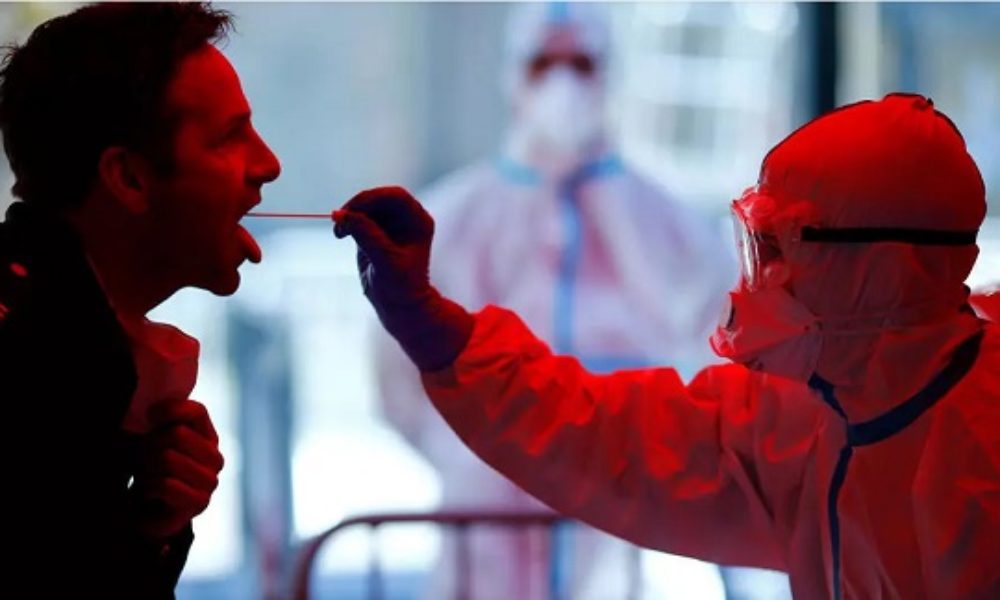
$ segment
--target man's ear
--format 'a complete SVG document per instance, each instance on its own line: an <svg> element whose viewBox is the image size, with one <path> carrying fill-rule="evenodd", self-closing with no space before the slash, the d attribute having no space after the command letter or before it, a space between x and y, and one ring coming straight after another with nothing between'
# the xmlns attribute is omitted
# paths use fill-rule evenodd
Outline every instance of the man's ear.
<svg viewBox="0 0 1000 600"><path fill-rule="evenodd" d="M150 178L152 172L147 160L134 152L121 146L112 146L105 149L99 158L98 171L101 182L123 209L134 215L145 213L149 207L149 195Z"/></svg>

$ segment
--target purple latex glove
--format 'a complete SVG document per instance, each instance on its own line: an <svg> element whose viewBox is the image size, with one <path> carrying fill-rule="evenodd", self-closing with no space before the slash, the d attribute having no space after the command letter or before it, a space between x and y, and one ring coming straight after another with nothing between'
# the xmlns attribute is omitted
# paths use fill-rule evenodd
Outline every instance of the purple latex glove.
<svg viewBox="0 0 1000 600"><path fill-rule="evenodd" d="M434 230L433 219L405 189L398 187L383 187L364 191L358 194L333 214L335 235L339 238L351 235L358 245L357 262L364 292L374 307L381 322L421 371L429 372L448 367L461 352L471 335L474 319L465 309L440 294L430 285L429 274L430 249Z"/></svg>

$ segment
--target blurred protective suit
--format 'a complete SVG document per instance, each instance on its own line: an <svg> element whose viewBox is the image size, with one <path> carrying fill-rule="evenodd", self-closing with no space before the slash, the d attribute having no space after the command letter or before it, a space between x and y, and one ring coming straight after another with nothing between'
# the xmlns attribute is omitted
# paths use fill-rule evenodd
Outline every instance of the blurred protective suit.
<svg viewBox="0 0 1000 600"><path fill-rule="evenodd" d="M509 20L503 86L512 106L513 122L500 158L461 169L420 195L436 222L432 279L440 291L472 311L492 302L514 309L557 352L574 355L596 372L671 363L687 374L715 359L707 342L727 291L738 277L725 223L715 227L629 168L609 147L603 106L609 29L600 6L584 4L523 4L515 9ZM565 533L558 545L574 550L565 568L548 571L549 540L540 533L473 532L470 544L474 598L518 599L547 598L551 587L561 588L573 598L626 597L632 548L586 526ZM379 330L377 378L385 416L441 474L444 508L540 509L544 507L474 456L445 424L420 387L418 373L392 338ZM669 565L662 556L642 558L679 588L683 577L701 598L723 597L718 568L678 557ZM428 598L452 598L455 562L448 540ZM787 586L781 574L778 587Z"/></svg>

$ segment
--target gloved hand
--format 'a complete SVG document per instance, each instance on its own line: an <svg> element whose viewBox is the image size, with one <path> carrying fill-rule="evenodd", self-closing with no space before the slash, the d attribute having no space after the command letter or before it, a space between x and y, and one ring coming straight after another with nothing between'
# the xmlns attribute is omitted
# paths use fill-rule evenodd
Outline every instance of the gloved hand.
<svg viewBox="0 0 1000 600"><path fill-rule="evenodd" d="M218 449L218 437L207 411L203 405L193 400L159 402L149 410L149 420L153 428L141 441L140 460L131 490L133 497L137 529L149 538L160 539L171 537L184 530L193 518L205 510L218 483L218 474L223 466L223 458Z"/></svg>
<svg viewBox="0 0 1000 600"><path fill-rule="evenodd" d="M459 305L445 298L432 287L429 280L429 260L434 228L433 219L407 191L398 187L384 187L364 191L358 194L333 215L335 223L334 232L339 239L351 235L358 245L357 262L364 292L374 307L380 321L421 371L429 372L448 367L465 347L473 328L473 317Z"/></svg>

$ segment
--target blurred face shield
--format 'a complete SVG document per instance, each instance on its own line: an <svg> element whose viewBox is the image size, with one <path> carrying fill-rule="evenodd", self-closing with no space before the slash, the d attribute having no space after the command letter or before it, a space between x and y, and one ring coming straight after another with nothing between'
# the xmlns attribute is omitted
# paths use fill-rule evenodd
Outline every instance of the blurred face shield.
<svg viewBox="0 0 1000 600"><path fill-rule="evenodd" d="M584 152L603 137L603 94L595 74L597 66L593 58L583 53L566 53L562 54L538 54L526 65L527 75L522 97L522 124L528 134L539 144L562 155L576 155Z"/></svg>

